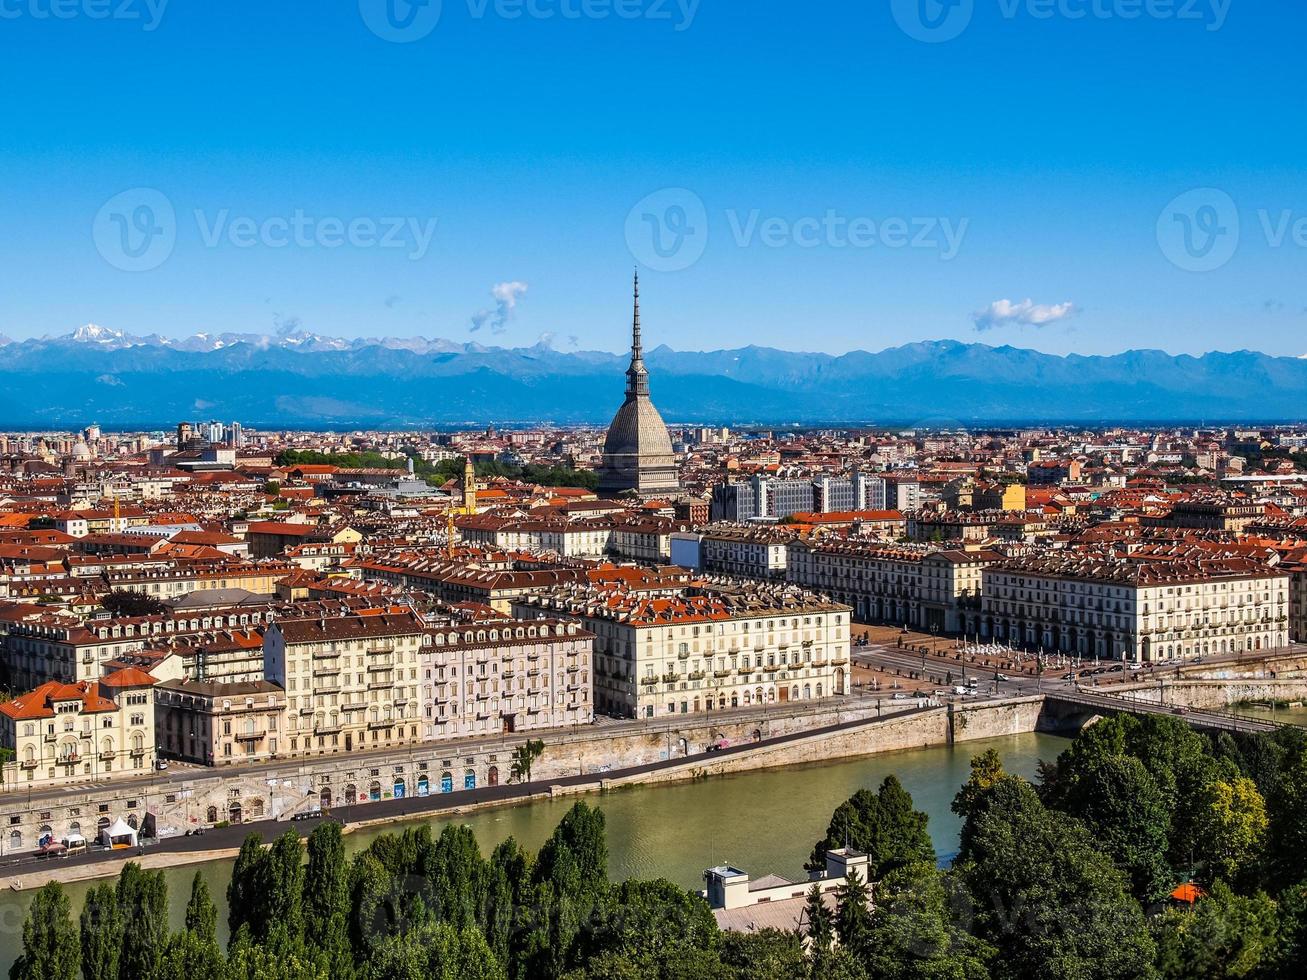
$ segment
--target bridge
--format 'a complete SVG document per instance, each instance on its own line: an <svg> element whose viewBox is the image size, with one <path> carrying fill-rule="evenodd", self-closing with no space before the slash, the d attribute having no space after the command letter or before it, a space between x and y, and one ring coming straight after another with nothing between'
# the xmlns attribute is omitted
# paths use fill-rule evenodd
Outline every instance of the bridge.
<svg viewBox="0 0 1307 980"><path fill-rule="evenodd" d="M1268 733L1285 726L1277 722L1209 709L1193 709L1117 695L1087 692L1083 690L1062 690L1045 693L1045 719L1082 727L1090 715L1111 715L1123 713L1179 717L1195 728L1247 733Z"/></svg>

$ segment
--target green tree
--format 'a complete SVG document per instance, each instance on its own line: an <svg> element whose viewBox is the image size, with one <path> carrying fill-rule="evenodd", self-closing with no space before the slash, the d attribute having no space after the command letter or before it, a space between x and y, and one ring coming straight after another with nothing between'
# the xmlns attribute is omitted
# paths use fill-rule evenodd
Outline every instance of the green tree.
<svg viewBox="0 0 1307 980"><path fill-rule="evenodd" d="M262 929L264 923L256 922L264 895L267 859L261 836L255 832L245 837L233 865L232 874L227 890L229 931L234 940L243 926L252 931Z"/></svg>
<svg viewBox="0 0 1307 980"><path fill-rule="evenodd" d="M304 885L303 849L299 835L293 830L287 830L272 843L265 856L262 877L263 887L257 912L263 921L254 934L265 938L276 937L274 948L285 951L298 949L302 943L304 927L302 902Z"/></svg>
<svg viewBox="0 0 1307 980"><path fill-rule="evenodd" d="M843 884L837 888L837 906L834 923L836 933L842 946L859 956L865 947L871 933L871 914L868 906L869 898L868 887L855 869L850 869Z"/></svg>
<svg viewBox="0 0 1307 980"><path fill-rule="evenodd" d="M1156 920L1153 930L1157 945L1157 962L1161 976L1178 980L1200 977L1212 980L1266 976L1276 954L1278 926L1276 904L1263 893L1245 897L1236 895L1226 883L1219 881L1213 885L1209 895L1199 900L1192 910L1169 910Z"/></svg>
<svg viewBox="0 0 1307 980"><path fill-rule="evenodd" d="M185 929L204 943L216 943L216 929L217 911L212 901L208 886L201 873L197 871L193 876L190 895L185 914Z"/></svg>
<svg viewBox="0 0 1307 980"><path fill-rule="evenodd" d="M980 939L1003 950L992 966L993 976L1001 978L1060 977L1132 979L1153 976L1154 947L1138 904L1128 895L1125 878L1078 820L1045 808L1030 785L1017 777L1001 776L974 798L962 837L958 866L976 909L974 932Z"/></svg>
<svg viewBox="0 0 1307 980"><path fill-rule="evenodd" d="M85 980L117 980L119 959L123 938L123 921L113 883L104 882L90 889L86 897L80 917L80 945L82 953L82 974Z"/></svg>
<svg viewBox="0 0 1307 980"><path fill-rule="evenodd" d="M1175 882L1166 858L1169 842L1170 815L1154 779L1140 760L1127 755L1114 755L1096 761L1069 789L1064 810L1082 819L1131 882L1131 892L1141 901L1148 902L1163 899Z"/></svg>
<svg viewBox="0 0 1307 980"><path fill-rule="evenodd" d="M390 936L377 946L369 960L369 977L375 980L506 980L507 976L503 966L493 955L480 932L474 928L459 930L445 923L429 923L414 931Z"/></svg>
<svg viewBox="0 0 1307 980"><path fill-rule="evenodd" d="M1265 802L1251 779L1238 777L1230 781L1217 780L1207 784L1198 801L1196 833L1200 854L1206 855L1209 866L1210 878L1234 881L1253 871L1252 864L1258 858L1268 826Z"/></svg>
<svg viewBox="0 0 1307 980"><path fill-rule="evenodd" d="M513 750L510 774L510 779L522 782L530 782L533 764L544 751L545 745L542 740L536 739L527 741Z"/></svg>
<svg viewBox="0 0 1307 980"><path fill-rule="evenodd" d="M914 809L912 798L894 775L884 779L876 794L864 789L857 792L834 811L825 836L814 845L806 867L816 870L824 868L826 851L847 847L868 854L871 860L873 877L878 878L894 868L917 861L935 862L935 852L927 830L927 815Z"/></svg>
<svg viewBox="0 0 1307 980"><path fill-rule="evenodd" d="M955 908L944 878L933 864L919 863L894 870L880 883L868 937L858 954L872 977L882 980L980 980L989 976L988 962L997 952L971 935L955 921Z"/></svg>
<svg viewBox="0 0 1307 980"><path fill-rule="evenodd" d="M227 980L227 964L216 941L205 939L188 929L172 936L164 951L158 971L155 976L156 980Z"/></svg>
<svg viewBox="0 0 1307 980"><path fill-rule="evenodd" d="M11 980L76 980L80 970L81 954L78 930L72 919L70 903L60 884L51 881L36 892L23 923L22 934L23 950L10 969Z"/></svg>
<svg viewBox="0 0 1307 980"><path fill-rule="evenodd" d="M123 938L118 966L120 980L137 980L154 976L169 938L168 903L166 882L162 871L146 871L133 861L122 867L117 885L116 895L122 920Z"/></svg>
<svg viewBox="0 0 1307 980"><path fill-rule="evenodd" d="M765 928L752 932L725 931L721 933L719 957L724 970L721 975L739 980L791 980L805 976L808 966L803 945L797 932Z"/></svg>
<svg viewBox="0 0 1307 980"><path fill-rule="evenodd" d="M350 905L349 876L340 824L333 821L319 824L310 835L307 842L308 862L304 877L303 896L306 947L311 951L317 951L333 979L343 977L352 966L349 942L349 925Z"/></svg>
<svg viewBox="0 0 1307 980"><path fill-rule="evenodd" d="M810 942L810 946L816 956L822 955L830 950L834 942L834 917L823 899L820 886L814 883L807 892L803 922L803 930Z"/></svg>
<svg viewBox="0 0 1307 980"><path fill-rule="evenodd" d="M594 917L586 926L576 958L585 963L605 957L622 962L643 976L672 976L689 969L697 973L721 967L717 955L718 929L711 911L703 899L664 879L650 881L628 880L617 886L597 908Z"/></svg>

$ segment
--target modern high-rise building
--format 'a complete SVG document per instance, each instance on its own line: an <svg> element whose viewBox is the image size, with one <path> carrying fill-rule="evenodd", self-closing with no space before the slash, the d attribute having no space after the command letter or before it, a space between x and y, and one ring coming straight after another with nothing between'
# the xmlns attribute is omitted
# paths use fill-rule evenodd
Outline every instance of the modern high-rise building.
<svg viewBox="0 0 1307 980"><path fill-rule="evenodd" d="M643 360L637 273L635 280L631 361L627 373L626 398L609 427L604 445L598 490L600 495L611 497L630 494L643 498L678 495L680 488L678 459L673 450L666 424L650 399L648 373Z"/></svg>

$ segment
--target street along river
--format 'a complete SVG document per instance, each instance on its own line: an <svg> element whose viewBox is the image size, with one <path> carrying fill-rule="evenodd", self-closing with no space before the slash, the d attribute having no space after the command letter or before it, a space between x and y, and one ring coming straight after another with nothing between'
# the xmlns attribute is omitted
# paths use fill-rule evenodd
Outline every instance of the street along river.
<svg viewBox="0 0 1307 980"><path fill-rule="evenodd" d="M730 863L758 877L771 872L799 879L813 842L823 835L833 809L860 787L876 788L886 776L895 773L930 820L929 828L942 860L955 850L960 825L948 806L968 772L971 757L992 746L1001 752L1007 770L1033 779L1040 759L1052 760L1068 744L1065 739L1039 734L1023 734L957 745L900 751L831 763L752 771L689 782L624 788L601 795L536 800L463 814L434 816L429 821L437 833L445 822L460 821L473 828L484 854L510 835L534 852L578 798L603 808L606 818L610 873L614 879L665 877L687 888L702 887L702 870L716 863ZM191 879L197 870L205 877L219 910L220 939L226 941L226 890L232 862L226 860L166 869L173 930L181 928ZM33 892L0 892L0 969L6 972L20 951L22 919ZM349 834L345 842L350 853L362 849L381 833L411 825L411 821ZM65 885L76 916L93 881Z"/></svg>

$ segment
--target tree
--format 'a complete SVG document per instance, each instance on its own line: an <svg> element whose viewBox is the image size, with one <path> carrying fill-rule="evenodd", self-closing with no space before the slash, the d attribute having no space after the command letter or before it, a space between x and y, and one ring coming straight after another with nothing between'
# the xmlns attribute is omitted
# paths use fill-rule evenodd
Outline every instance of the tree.
<svg viewBox="0 0 1307 980"><path fill-rule="evenodd" d="M530 782L533 764L544 751L545 746L542 740L536 739L527 741L513 750L510 774L511 779L522 782Z"/></svg>
<svg viewBox="0 0 1307 980"><path fill-rule="evenodd" d="M797 933L768 928L751 932L723 931L720 938L720 960L724 970L721 975L739 980L791 980L805 975L807 964L803 945Z"/></svg>
<svg viewBox="0 0 1307 980"><path fill-rule="evenodd" d="M302 908L304 872L301 838L294 830L287 830L276 839L266 853L263 866L261 900L257 910L261 922L254 934L266 938L276 936L274 947L283 951L298 950L302 943L304 927Z"/></svg>
<svg viewBox="0 0 1307 980"><path fill-rule="evenodd" d="M122 921L122 945L118 964L120 980L136 980L143 977L152 977L157 970L169 936L167 885L162 871L146 871L133 861L122 867L117 885L116 896Z"/></svg>
<svg viewBox="0 0 1307 980"><path fill-rule="evenodd" d="M23 950L12 966L10 972L11 980L76 980L81 966L81 952L78 931L72 920L70 903L61 885L52 881L36 892L23 923L22 932Z"/></svg>
<svg viewBox="0 0 1307 980"><path fill-rule="evenodd" d="M216 925L217 911L212 901L208 886L201 873L197 871L193 876L190 895L185 914L185 929L203 943L216 943Z"/></svg>
<svg viewBox="0 0 1307 980"><path fill-rule="evenodd" d="M1170 816L1155 781L1141 761L1130 756L1114 755L1096 761L1069 787L1063 809L1083 820L1130 881L1132 894L1143 902L1161 900L1174 885L1172 872L1166 860Z"/></svg>
<svg viewBox="0 0 1307 980"><path fill-rule="evenodd" d="M1246 897L1236 895L1226 883L1217 881L1208 896L1199 900L1192 910L1168 910L1155 922L1154 931L1158 949L1157 964L1163 977L1187 980L1193 977L1221 979L1263 976L1276 955L1278 926L1276 904L1262 892Z"/></svg>
<svg viewBox="0 0 1307 980"><path fill-rule="evenodd" d="M858 955L864 948L871 932L871 914L868 907L869 899L868 888L855 869L849 869L844 883L837 888L837 908L833 923L841 945Z"/></svg>
<svg viewBox="0 0 1307 980"><path fill-rule="evenodd" d="M1135 978L1152 976L1154 948L1138 904L1129 896L1124 877L1079 820L1045 808L1028 782L1013 776L1002 776L974 797L962 836L958 867L976 909L974 934L1003 951L992 967L997 978L1054 977L1100 978Z"/></svg>
<svg viewBox="0 0 1307 980"><path fill-rule="evenodd" d="M143 592L132 590L113 590L101 600L101 605L115 617L132 617L158 615L167 611L161 601Z"/></svg>
<svg viewBox="0 0 1307 980"><path fill-rule="evenodd" d="M830 950L834 941L834 919L823 898L820 886L814 883L807 892L803 922L803 930L815 955L819 956Z"/></svg>
<svg viewBox="0 0 1307 980"><path fill-rule="evenodd" d="M493 955L480 932L474 928L459 930L445 923L430 923L412 932L391 936L378 945L369 959L369 976L375 980L508 980L504 968Z"/></svg>
<svg viewBox="0 0 1307 980"><path fill-rule="evenodd" d="M119 956L123 939L123 923L114 886L106 882L92 888L87 894L80 917L80 945L82 953L82 973L85 980L117 980Z"/></svg>
<svg viewBox="0 0 1307 980"><path fill-rule="evenodd" d="M1252 871L1251 865L1258 858L1268 825L1265 802L1251 779L1239 777L1229 781L1215 780L1206 786L1198 801L1196 832L1199 853L1207 856L1210 878L1234 881Z"/></svg>
<svg viewBox="0 0 1307 980"><path fill-rule="evenodd" d="M194 932L188 930L176 934L169 941L164 951L155 980L227 980L227 963L216 941L204 939Z"/></svg>
<svg viewBox="0 0 1307 980"><path fill-rule="evenodd" d="M308 862L304 877L303 894L306 945L309 950L317 951L332 977L341 977L351 966L349 940L349 920L350 908L349 877L340 825L334 821L319 824L310 835L307 842Z"/></svg>
<svg viewBox="0 0 1307 980"><path fill-rule="evenodd" d="M847 847L868 854L871 860L873 877L878 878L894 868L917 861L935 862L935 852L927 830L927 815L914 809L912 798L892 774L884 780L875 794L863 788L834 810L825 837L814 845L806 867L816 870L824 868L826 851Z"/></svg>
<svg viewBox="0 0 1307 980"><path fill-rule="evenodd" d="M856 951L870 975L878 980L917 980L921 978L964 980L989 977L988 962L997 952L969 934L955 919L955 905L944 878L933 864L919 863L894 870L880 883L868 937L861 950Z"/></svg>
<svg viewBox="0 0 1307 980"><path fill-rule="evenodd" d="M628 880L618 885L597 909L593 921L585 928L576 957L583 964L603 957L619 960L642 976L676 976L688 968L698 973L720 967L717 957L718 927L710 909L703 899L664 879L651 881Z"/></svg>
<svg viewBox="0 0 1307 980"><path fill-rule="evenodd" d="M234 941L242 926L252 931L261 929L264 924L256 921L265 885L266 858L260 834L250 833L244 840L233 865L232 874L227 890L229 930Z"/></svg>

